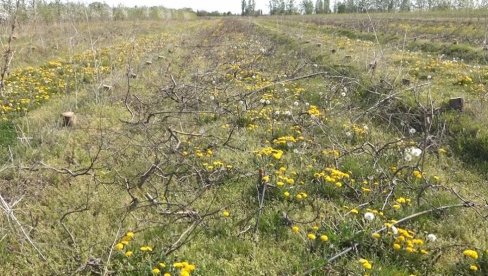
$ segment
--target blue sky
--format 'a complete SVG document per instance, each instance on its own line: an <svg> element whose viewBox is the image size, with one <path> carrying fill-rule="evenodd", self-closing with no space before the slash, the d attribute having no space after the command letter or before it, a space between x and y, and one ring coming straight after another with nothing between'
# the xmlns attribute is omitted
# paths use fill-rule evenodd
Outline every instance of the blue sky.
<svg viewBox="0 0 488 276"><path fill-rule="evenodd" d="M217 11L224 12L230 11L234 13L241 13L241 0L102 0L99 2L104 2L111 6L116 6L120 4L130 7L135 5L142 6L157 6L161 5L170 8L183 8L188 7L197 10ZM265 13L268 9L267 6L268 0L255 0L257 9L262 9ZM97 1L95 0L83 0L87 3Z"/></svg>

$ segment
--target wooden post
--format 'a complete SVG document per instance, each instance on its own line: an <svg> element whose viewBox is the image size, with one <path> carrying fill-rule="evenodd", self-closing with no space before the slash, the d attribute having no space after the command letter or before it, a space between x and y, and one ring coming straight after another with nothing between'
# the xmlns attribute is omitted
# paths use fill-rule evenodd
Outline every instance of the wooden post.
<svg viewBox="0 0 488 276"><path fill-rule="evenodd" d="M74 112L68 111L70 112L64 112L62 113L63 121L63 126L66 127L71 127L75 125L76 123L76 118Z"/></svg>

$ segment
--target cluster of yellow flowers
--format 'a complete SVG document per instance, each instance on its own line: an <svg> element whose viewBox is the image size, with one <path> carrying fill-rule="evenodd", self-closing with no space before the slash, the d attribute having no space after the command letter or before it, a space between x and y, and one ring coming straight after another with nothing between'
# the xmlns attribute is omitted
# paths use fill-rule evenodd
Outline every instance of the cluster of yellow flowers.
<svg viewBox="0 0 488 276"><path fill-rule="evenodd" d="M273 143L277 145L287 145L289 143L296 143L298 139L299 140L303 140L305 138L301 137L296 138L292 136L283 136L278 138L274 140L273 139Z"/></svg>
<svg viewBox="0 0 488 276"><path fill-rule="evenodd" d="M311 116L317 117L321 115L321 114L317 106L313 105L310 105L309 109L308 109L307 113Z"/></svg>
<svg viewBox="0 0 488 276"><path fill-rule="evenodd" d="M418 170L414 170L412 173L413 176L417 179L422 179L423 177L423 176L422 172Z"/></svg>
<svg viewBox="0 0 488 276"><path fill-rule="evenodd" d="M322 153L323 154L329 156L333 156L331 157L338 158L340 156L340 152L339 150L331 149L325 149L327 150L323 150Z"/></svg>
<svg viewBox="0 0 488 276"><path fill-rule="evenodd" d="M317 234L317 232L319 229L319 227L315 225L311 227L311 232L308 232L306 236L308 240L313 241L314 241L317 239L317 235L318 236L321 242L325 242L329 241L329 237L325 234ZM295 225L291 227L292 232L297 234L300 233L300 227L296 225Z"/></svg>
<svg viewBox="0 0 488 276"><path fill-rule="evenodd" d="M135 253L131 250L128 250L128 246L130 242L134 239L134 233L130 231L128 231L115 246L115 250L122 252L125 248L126 250L124 254L126 257L130 257ZM153 251L152 247L148 246L141 246L140 249L141 252L151 252Z"/></svg>
<svg viewBox="0 0 488 276"><path fill-rule="evenodd" d="M190 276L193 271L196 270L196 266L186 261L182 261L184 262L177 262L173 263L173 267L176 271L178 275L183 276ZM161 270L168 270L168 269L167 265L163 262L159 262L158 265L154 267L151 271L153 275L159 275L162 273ZM165 276L171 276L171 272L166 272L162 275Z"/></svg>
<svg viewBox="0 0 488 276"><path fill-rule="evenodd" d="M195 156L199 157L200 158L209 157L213 156L213 152L211 148L204 150L202 150L196 147L195 150Z"/></svg>
<svg viewBox="0 0 488 276"><path fill-rule="evenodd" d="M343 183L351 178L349 173L345 173L337 169L333 168L326 168L322 171L314 174L314 177L319 180L321 179L328 183L334 184L337 187L342 187Z"/></svg>
<svg viewBox="0 0 488 276"><path fill-rule="evenodd" d="M210 163L205 162L201 164L209 171L212 171L221 169L225 169L229 170L233 168L233 166L231 165L226 165L221 161L217 160Z"/></svg>
<svg viewBox="0 0 488 276"><path fill-rule="evenodd" d="M396 227L391 223L386 223L385 226L387 226L390 231L395 237L393 245L393 249L397 251L401 250L402 248L408 253L413 253L428 254L428 251L424 248L425 243L423 239L416 237L416 233L414 231Z"/></svg>
<svg viewBox="0 0 488 276"><path fill-rule="evenodd" d="M113 67L120 66L124 64L130 50L135 55L134 59L151 49L158 46L158 40L145 37L137 40L134 44L128 43L122 43L109 48L103 48L95 50L89 50L72 56L68 58L58 58L36 68L30 66L13 70L5 80L4 97L3 101L0 105L0 118L8 121L8 114L18 114L33 109L51 98L52 95L71 92L77 89L78 85L84 83L89 83L98 78L106 75L111 72ZM167 33L160 36L162 37L168 37Z"/></svg>
<svg viewBox="0 0 488 276"><path fill-rule="evenodd" d="M410 198L400 197L395 200L395 204L393 204L393 208L398 210L399 209L404 205L410 205L411 200Z"/></svg>
<svg viewBox="0 0 488 276"><path fill-rule="evenodd" d="M358 260L360 261L358 261L365 270L371 270L372 268L372 263L366 259L362 258L360 259Z"/></svg>
<svg viewBox="0 0 488 276"><path fill-rule="evenodd" d="M469 249L467 249L463 251L463 255L469 259L471 259L474 261L478 260L479 256L478 252L475 250ZM471 263L473 264L470 264L469 269L472 271L478 271L479 269L479 265L475 263ZM488 250L486 252L488 255Z"/></svg>
<svg viewBox="0 0 488 276"><path fill-rule="evenodd" d="M125 236L123 236L119 242L115 245L115 249L118 251L123 251L126 246L128 246L130 241L132 241L134 237L134 233L130 231L128 232L127 232ZM126 255L124 256L130 257L133 255L133 251L127 250L124 254ZM142 252L142 249L141 250Z"/></svg>
<svg viewBox="0 0 488 276"><path fill-rule="evenodd" d="M464 76L459 76L456 82L455 83L455 84L460 85L467 86L473 83L473 79L470 77L466 75L462 75Z"/></svg>
<svg viewBox="0 0 488 276"><path fill-rule="evenodd" d="M265 156L272 156L274 159L279 160L281 159L283 155L283 151L281 150L275 149L271 147L265 147L260 150L256 151L255 150L256 155L260 157Z"/></svg>

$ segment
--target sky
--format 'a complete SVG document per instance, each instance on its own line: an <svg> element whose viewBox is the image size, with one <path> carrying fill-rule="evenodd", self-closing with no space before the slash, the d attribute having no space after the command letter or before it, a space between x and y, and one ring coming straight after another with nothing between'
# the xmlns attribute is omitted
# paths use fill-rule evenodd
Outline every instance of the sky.
<svg viewBox="0 0 488 276"><path fill-rule="evenodd" d="M111 6L116 6L120 4L129 7L136 5L141 6L163 6L169 8L191 8L196 11L197 10L215 11L224 12L230 11L233 13L241 13L241 0L102 0L99 2L104 2ZM256 9L262 9L265 13L268 9L267 4L269 0L255 0L256 4ZM96 1L98 0L85 0L87 3Z"/></svg>

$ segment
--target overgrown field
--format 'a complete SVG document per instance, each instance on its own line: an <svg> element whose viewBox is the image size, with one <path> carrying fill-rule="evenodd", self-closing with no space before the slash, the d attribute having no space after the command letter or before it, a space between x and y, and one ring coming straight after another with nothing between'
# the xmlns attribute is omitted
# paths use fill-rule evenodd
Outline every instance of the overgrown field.
<svg viewBox="0 0 488 276"><path fill-rule="evenodd" d="M486 172L488 157L487 111L485 107L488 73L480 33L469 28L486 24L481 16L476 24L432 13L428 25L400 16L396 19L378 15L365 16L228 18L181 21L58 24L41 36L21 27L11 47L24 55L14 56L0 104L0 204L0 268L4 275L154 275L389 275L488 275L488 206ZM77 123L64 127L61 112L74 111ZM450 97L464 98L462 112L449 106ZM445 31L445 40L432 37ZM459 40L455 44L445 41L452 36Z"/></svg>

